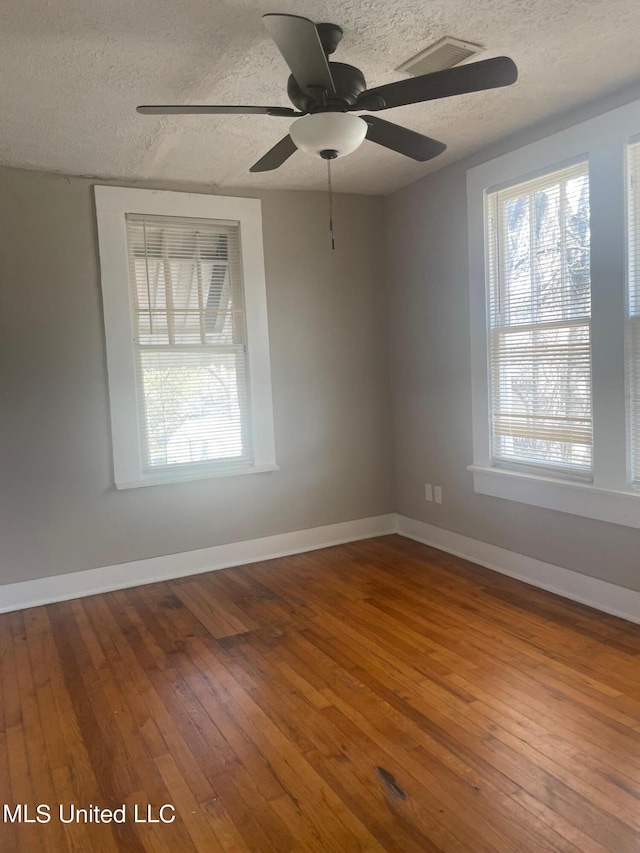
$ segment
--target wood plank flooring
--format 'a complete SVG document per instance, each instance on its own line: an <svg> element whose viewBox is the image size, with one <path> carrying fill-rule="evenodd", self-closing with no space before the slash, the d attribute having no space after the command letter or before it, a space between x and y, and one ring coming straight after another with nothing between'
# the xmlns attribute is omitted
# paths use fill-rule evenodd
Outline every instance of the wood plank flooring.
<svg viewBox="0 0 640 853"><path fill-rule="evenodd" d="M0 822L0 851L116 851L285 853L289 851L517 852L636 853L640 850L640 627L577 605L398 536L388 536L306 554L0 616L0 804L27 804L31 818L38 803L53 807L49 824ZM60 823L59 805L126 809L125 823ZM176 807L173 823L135 823L132 810L155 816L165 802Z"/></svg>

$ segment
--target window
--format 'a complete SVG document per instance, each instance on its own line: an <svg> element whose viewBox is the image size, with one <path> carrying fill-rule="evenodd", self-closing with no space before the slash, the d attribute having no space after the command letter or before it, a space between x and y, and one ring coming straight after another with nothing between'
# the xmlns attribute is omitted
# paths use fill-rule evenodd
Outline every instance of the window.
<svg viewBox="0 0 640 853"><path fill-rule="evenodd" d="M636 487L640 486L640 142L636 142L628 146L628 248L627 252L629 269L628 276L628 315L627 356L629 387L629 428L632 481Z"/></svg>
<svg viewBox="0 0 640 853"><path fill-rule="evenodd" d="M118 488L275 469L264 278L259 201L96 186L96 194L113 434L115 480Z"/></svg>
<svg viewBox="0 0 640 853"><path fill-rule="evenodd" d="M640 143L629 141L640 138L640 103L636 102L616 109L470 169L467 174L473 437L472 482L477 493L640 528Z"/></svg>
<svg viewBox="0 0 640 853"><path fill-rule="evenodd" d="M589 184L587 162L486 194L485 216L487 229L489 340L492 460L589 476L592 468L592 428L591 405Z"/></svg>

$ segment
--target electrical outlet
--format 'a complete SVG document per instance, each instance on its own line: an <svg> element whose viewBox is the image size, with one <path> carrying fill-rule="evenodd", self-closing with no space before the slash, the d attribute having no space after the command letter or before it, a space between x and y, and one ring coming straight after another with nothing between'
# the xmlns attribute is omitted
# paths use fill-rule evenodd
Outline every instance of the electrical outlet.
<svg viewBox="0 0 640 853"><path fill-rule="evenodd" d="M425 500L429 502L433 502L433 494L432 485L428 483L426 484L425 485Z"/></svg>
<svg viewBox="0 0 640 853"><path fill-rule="evenodd" d="M434 494L435 502L438 504L442 504L443 501L442 496L442 490L440 486L434 486Z"/></svg>

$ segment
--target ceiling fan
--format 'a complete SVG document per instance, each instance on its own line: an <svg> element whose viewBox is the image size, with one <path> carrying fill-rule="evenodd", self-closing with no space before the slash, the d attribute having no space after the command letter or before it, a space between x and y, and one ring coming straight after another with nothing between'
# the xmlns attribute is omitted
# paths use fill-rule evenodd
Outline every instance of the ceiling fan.
<svg viewBox="0 0 640 853"><path fill-rule="evenodd" d="M292 72L288 79L287 93L295 108L272 106L226 106L200 105L138 106L137 111L143 114L257 114L296 119L290 126L289 133L250 168L251 173L276 169L298 150L329 160L352 153L366 139L418 161L428 161L446 150L445 144L429 137L369 114L357 116L353 112L371 112L510 85L517 80L517 67L511 59L503 56L455 67L368 89L362 72L352 65L327 61L342 39L343 31L338 25L325 23L315 24L307 18L285 14L265 14L262 21Z"/></svg>

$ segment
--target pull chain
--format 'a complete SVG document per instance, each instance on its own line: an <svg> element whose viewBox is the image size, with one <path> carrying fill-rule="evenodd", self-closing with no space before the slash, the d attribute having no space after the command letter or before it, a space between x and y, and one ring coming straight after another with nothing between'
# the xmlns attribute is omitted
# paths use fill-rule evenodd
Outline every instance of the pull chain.
<svg viewBox="0 0 640 853"><path fill-rule="evenodd" d="M331 159L327 159L328 180L329 202L329 228L331 239L331 244L332 250L335 250L335 245L333 225L333 205L332 188L331 165Z"/></svg>

